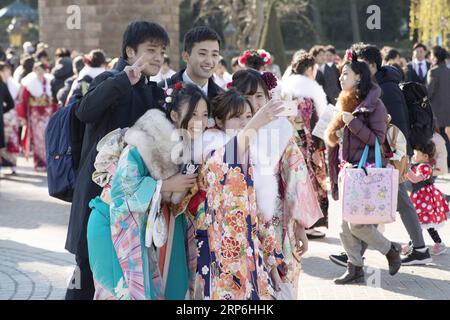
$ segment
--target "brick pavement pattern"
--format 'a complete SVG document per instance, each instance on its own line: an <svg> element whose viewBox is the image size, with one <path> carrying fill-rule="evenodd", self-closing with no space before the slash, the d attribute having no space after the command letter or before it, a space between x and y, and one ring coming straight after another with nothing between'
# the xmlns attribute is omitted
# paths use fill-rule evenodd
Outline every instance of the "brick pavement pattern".
<svg viewBox="0 0 450 320"><path fill-rule="evenodd" d="M45 174L34 173L29 162L20 159L18 176L11 176L6 168L2 170L0 182L0 300L9 299L63 299L66 287L74 268L74 258L64 250L65 239L70 209L70 205L48 197ZM332 201L330 208L330 228L325 239L318 241L311 241L309 251L303 259L303 265L300 280L299 293L300 299L317 300L350 299L392 300L401 299L450 299L450 251L440 257L434 257L433 263L427 266L402 267L397 275L392 278L387 272L386 258L377 252L370 250L366 253L366 273L367 285L335 286L332 280L344 273L344 268L335 265L328 260L329 254L339 254L343 250L339 239L340 225L340 216L337 203ZM396 223L385 226L385 234L390 240L404 243L409 239L399 217ZM437 186L444 192L450 195L450 175L439 180ZM450 223L440 231L442 239L450 246ZM428 234L424 233L427 245L432 246L432 241Z"/></svg>

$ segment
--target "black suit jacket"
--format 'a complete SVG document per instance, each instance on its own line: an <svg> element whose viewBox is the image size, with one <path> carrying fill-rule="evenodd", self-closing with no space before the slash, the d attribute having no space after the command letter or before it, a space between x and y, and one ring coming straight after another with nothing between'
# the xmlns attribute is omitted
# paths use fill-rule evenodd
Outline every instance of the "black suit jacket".
<svg viewBox="0 0 450 320"><path fill-rule="evenodd" d="M143 115L152 108L161 108L159 101L163 101L164 94L163 90L157 87L155 82L146 82L144 77L136 84L132 86L126 74L123 70L129 64L121 57L115 72L107 71L101 74L93 80L88 91L75 109L75 115L85 126L80 163L77 173L65 249L81 258L87 258L88 254L87 245L87 226L90 213L89 202L101 193L102 189L92 181L92 175L95 170L94 165L97 154L97 144L105 135L118 128L130 127Z"/></svg>
<svg viewBox="0 0 450 320"><path fill-rule="evenodd" d="M415 69L414 66L413 62L410 62L407 67L406 82L415 82L420 83L425 85L427 80L427 74L425 74L423 79L420 78ZM431 67L431 64L428 62L426 62L427 69L427 73L428 73Z"/></svg>
<svg viewBox="0 0 450 320"><path fill-rule="evenodd" d="M183 73L187 70L184 69L179 72L175 74L170 78L166 80L164 80L158 83L158 87L163 88L167 87L165 86L172 87L177 83L180 82L183 82L183 76L182 78ZM224 90L218 86L215 82L213 78L208 79L208 99L212 100L213 99Z"/></svg>

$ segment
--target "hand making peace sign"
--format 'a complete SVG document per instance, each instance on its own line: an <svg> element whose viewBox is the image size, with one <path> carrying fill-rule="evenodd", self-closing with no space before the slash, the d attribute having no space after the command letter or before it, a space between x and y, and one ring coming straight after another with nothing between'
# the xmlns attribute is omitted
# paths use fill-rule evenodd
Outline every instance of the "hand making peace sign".
<svg viewBox="0 0 450 320"><path fill-rule="evenodd" d="M124 71L127 75L132 86L133 86L137 83L138 83L142 75L142 71L148 66L148 62L146 62L147 57L147 53L145 53L131 66L127 66L124 70Z"/></svg>

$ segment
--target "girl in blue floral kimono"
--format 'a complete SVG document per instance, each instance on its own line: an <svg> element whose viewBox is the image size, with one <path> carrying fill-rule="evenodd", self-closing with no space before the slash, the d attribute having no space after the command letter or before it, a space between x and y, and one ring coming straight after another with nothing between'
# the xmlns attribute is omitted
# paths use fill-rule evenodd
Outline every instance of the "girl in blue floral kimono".
<svg viewBox="0 0 450 320"><path fill-rule="evenodd" d="M166 101L167 115L158 109L150 110L131 128L123 134L124 147L122 151L114 142L106 145L107 151L99 153L94 180L105 188L101 197L94 199L91 203L92 212L88 227L88 243L91 267L96 285L96 299L182 299L189 298L186 232L187 226L185 215L173 210L174 206L182 201L187 190L193 187L196 182L197 174L180 174L180 159L173 156L185 150L192 140L198 139L206 128L208 117L208 104L205 95L195 86L177 84L175 91L169 90ZM117 150L121 150L119 162L108 161L108 154L117 157ZM180 140L180 134L189 139ZM109 207L109 215L104 214ZM182 133L175 129L184 129ZM112 145L117 147L108 150ZM120 137L116 142L121 143Z"/></svg>

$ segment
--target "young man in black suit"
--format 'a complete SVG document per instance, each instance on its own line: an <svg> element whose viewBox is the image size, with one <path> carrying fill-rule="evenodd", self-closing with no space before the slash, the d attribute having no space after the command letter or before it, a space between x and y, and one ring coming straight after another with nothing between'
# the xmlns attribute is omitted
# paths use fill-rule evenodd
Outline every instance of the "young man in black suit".
<svg viewBox="0 0 450 320"><path fill-rule="evenodd" d="M416 43L413 48L413 60L408 64L407 69L406 82L415 82L420 83L425 85L426 83L428 71L432 68L430 63L426 61L427 49L425 45L421 43Z"/></svg>
<svg viewBox="0 0 450 320"><path fill-rule="evenodd" d="M220 49L221 41L219 35L212 29L205 26L196 27L187 32L184 38L184 45L182 57L187 67L174 75L165 81L161 81L158 85L160 88L171 87L180 82L185 82L197 85L210 99L215 98L219 93L223 91L215 82L213 76L216 68L220 60Z"/></svg>

